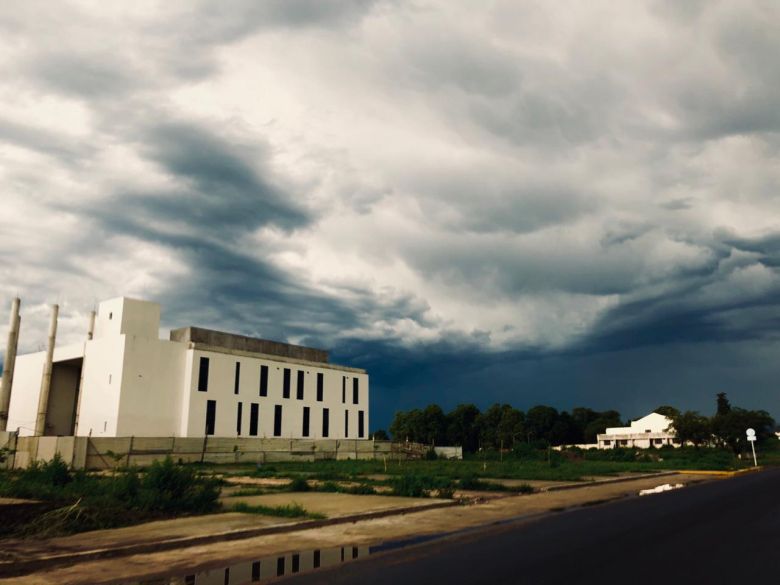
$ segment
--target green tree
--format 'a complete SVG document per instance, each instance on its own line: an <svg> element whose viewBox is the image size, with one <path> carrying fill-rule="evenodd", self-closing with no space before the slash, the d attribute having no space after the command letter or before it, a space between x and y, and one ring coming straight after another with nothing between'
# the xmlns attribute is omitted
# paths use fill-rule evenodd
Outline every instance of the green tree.
<svg viewBox="0 0 780 585"><path fill-rule="evenodd" d="M653 412L660 414L668 418L673 419L681 414L679 410L671 406L667 405L662 405L655 409Z"/></svg>
<svg viewBox="0 0 780 585"><path fill-rule="evenodd" d="M731 410L731 406L726 394L722 392L717 394L717 400L716 415L724 415L728 414Z"/></svg>
<svg viewBox="0 0 780 585"><path fill-rule="evenodd" d="M373 434L373 439L379 441L386 441L390 438L387 432L383 429L377 429Z"/></svg>
<svg viewBox="0 0 780 585"><path fill-rule="evenodd" d="M463 447L464 451L470 452L474 452L478 449L479 441L479 429L477 423L480 413L479 409L474 404L460 404L447 415L447 443L453 445L459 445Z"/></svg>
<svg viewBox="0 0 780 585"><path fill-rule="evenodd" d="M683 445L688 442L697 447L710 441L712 437L712 425L710 419L694 411L685 411L672 418L672 426L677 438Z"/></svg>
<svg viewBox="0 0 780 585"><path fill-rule="evenodd" d="M527 411L525 419L525 429L531 440L538 440L551 443L551 431L558 418L558 411L552 407L541 405L537 405Z"/></svg>
<svg viewBox="0 0 780 585"><path fill-rule="evenodd" d="M712 419L712 432L720 443L730 448L736 455L747 449L746 429L754 428L758 440L764 440L773 435L774 419L764 410L754 411L746 410L738 407L732 407L723 414L716 414Z"/></svg>
<svg viewBox="0 0 780 585"><path fill-rule="evenodd" d="M595 443L597 439L597 435L605 432L607 428L623 426L619 412L612 410L611 410L598 413L598 417L587 425L584 432L584 441L587 443Z"/></svg>

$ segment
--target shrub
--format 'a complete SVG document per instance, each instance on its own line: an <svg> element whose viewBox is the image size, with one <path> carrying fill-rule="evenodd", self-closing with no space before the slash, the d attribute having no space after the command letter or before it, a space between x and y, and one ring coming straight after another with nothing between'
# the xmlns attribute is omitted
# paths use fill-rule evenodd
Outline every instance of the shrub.
<svg viewBox="0 0 780 585"><path fill-rule="evenodd" d="M424 459L428 461L434 461L438 459L438 456L435 450L431 448L425 452Z"/></svg>
<svg viewBox="0 0 780 585"><path fill-rule="evenodd" d="M310 487L306 479L299 477L294 477L290 483L287 487L288 491L299 492L303 492L310 491Z"/></svg>
<svg viewBox="0 0 780 585"><path fill-rule="evenodd" d="M207 512L215 510L218 506L218 499L220 491L218 480L200 476L191 467L177 466L169 456L162 461L155 461L149 468L140 484L140 490L141 508L168 513L175 512Z"/></svg>
<svg viewBox="0 0 780 585"><path fill-rule="evenodd" d="M435 477L415 474L403 474L394 477L389 481L392 488L392 494L397 496L412 497L427 497L430 491L435 490L451 488L453 483L447 479L440 479Z"/></svg>

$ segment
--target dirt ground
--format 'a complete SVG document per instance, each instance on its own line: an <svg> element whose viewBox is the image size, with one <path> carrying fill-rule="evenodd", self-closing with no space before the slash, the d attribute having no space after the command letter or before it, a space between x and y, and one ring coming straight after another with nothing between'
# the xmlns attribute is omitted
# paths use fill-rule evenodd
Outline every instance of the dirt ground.
<svg viewBox="0 0 780 585"><path fill-rule="evenodd" d="M244 503L255 506L259 505L275 507L298 503L309 512L324 514L328 518L334 518L356 514L398 508L404 508L430 505L431 503L444 501L427 498L412 498L392 496L366 495L355 495L340 493L312 492L285 492L272 494L232 497L225 499L231 503Z"/></svg>
<svg viewBox="0 0 780 585"><path fill-rule="evenodd" d="M587 486L571 490L547 492L489 500L477 505L448 507L336 525L299 530L226 542L219 542L156 553L90 561L68 567L57 567L38 573L0 581L22 585L102 584L174 574L184 574L211 567L223 567L238 561L291 552L348 545L362 546L429 534L439 534L493 523L512 518L527 518L529 522L540 514L579 505L590 504L637 494L639 490L656 487L666 483L688 483L702 481L702 476L680 474L670 477L648 478L617 483ZM215 523L212 528L219 529L219 523ZM326 494L332 497L340 494ZM371 496L350 496L356 498ZM284 494L294 496L303 494Z"/></svg>

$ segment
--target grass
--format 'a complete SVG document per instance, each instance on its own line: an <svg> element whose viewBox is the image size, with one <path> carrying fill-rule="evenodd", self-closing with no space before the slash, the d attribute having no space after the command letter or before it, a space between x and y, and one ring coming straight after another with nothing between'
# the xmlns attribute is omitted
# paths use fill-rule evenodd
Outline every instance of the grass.
<svg viewBox="0 0 780 585"><path fill-rule="evenodd" d="M219 510L220 481L214 478L203 476L194 469L176 465L169 459L154 463L143 474L134 469L118 471L108 477L70 471L67 466L58 456L48 463L35 463L25 470L0 474L0 496L31 499L47 502L49 510L35 515L22 524L7 528L6 535L38 536L47 537L97 529L112 528L157 519L213 512Z"/></svg>
<svg viewBox="0 0 780 585"><path fill-rule="evenodd" d="M323 514L310 512L297 503L277 506L251 505L244 503L236 503L231 507L231 511L236 512L290 518L324 519L327 517Z"/></svg>

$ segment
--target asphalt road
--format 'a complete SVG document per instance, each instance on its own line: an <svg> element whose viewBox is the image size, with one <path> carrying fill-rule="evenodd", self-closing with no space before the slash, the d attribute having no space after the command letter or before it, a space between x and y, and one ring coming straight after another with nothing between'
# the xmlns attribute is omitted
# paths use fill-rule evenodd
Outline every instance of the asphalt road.
<svg viewBox="0 0 780 585"><path fill-rule="evenodd" d="M284 580L285 584L323 584L398 585L427 584L600 585L621 584L632 585L707 584L780 583L780 470L776 469L730 479L711 482L665 493L552 514L539 520L496 527L463 537L445 539L376 555L332 569L305 574Z"/></svg>

